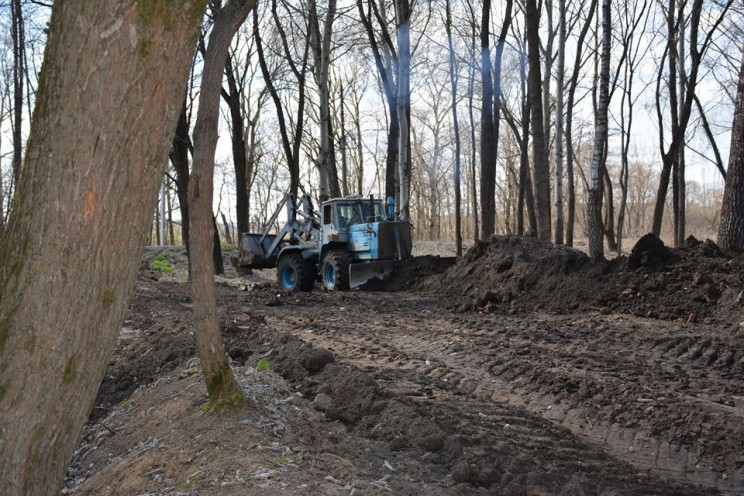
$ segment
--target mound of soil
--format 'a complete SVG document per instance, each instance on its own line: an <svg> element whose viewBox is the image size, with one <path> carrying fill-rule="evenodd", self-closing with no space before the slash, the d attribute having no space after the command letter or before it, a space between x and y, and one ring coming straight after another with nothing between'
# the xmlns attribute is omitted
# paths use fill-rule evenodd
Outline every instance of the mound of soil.
<svg viewBox="0 0 744 496"><path fill-rule="evenodd" d="M622 257L595 264L581 251L532 238L512 236L495 236L485 242L478 243L442 275L428 278L418 284L419 289L445 293L452 296L451 305L462 310L494 311L504 313L517 313L539 311L561 314L593 310L626 313L644 317L691 322L699 321L737 325L741 322L744 299L744 257L724 253L710 240L703 242L690 238L685 248L671 249L655 236L648 234L639 240L628 258Z"/></svg>
<svg viewBox="0 0 744 496"><path fill-rule="evenodd" d="M415 257L397 262L391 274L383 281L374 278L359 288L366 291L382 291L391 292L404 291L410 289L414 286L422 279L431 276L443 274L448 269L455 264L456 257L444 257L429 255Z"/></svg>

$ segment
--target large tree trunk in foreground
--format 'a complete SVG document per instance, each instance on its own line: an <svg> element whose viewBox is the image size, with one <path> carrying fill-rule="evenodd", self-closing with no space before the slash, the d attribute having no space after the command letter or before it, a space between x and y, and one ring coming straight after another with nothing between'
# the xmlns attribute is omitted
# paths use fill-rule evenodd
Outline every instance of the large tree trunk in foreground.
<svg viewBox="0 0 744 496"><path fill-rule="evenodd" d="M170 8L152 9L140 1L88 1L55 3L24 168L12 216L0 243L0 474L0 494L56 495L83 426L94 403L96 393L121 326L138 267L184 91L193 44L203 12L204 1L176 1L165 3Z"/></svg>
<svg viewBox="0 0 744 496"><path fill-rule="evenodd" d="M730 154L725 186L718 237L719 244L723 249L744 251L744 61L740 71L731 138Z"/></svg>
<svg viewBox="0 0 744 496"><path fill-rule="evenodd" d="M216 409L231 408L240 405L243 399L242 390L233 375L225 354L218 321L213 275L215 271L213 255L214 219L212 212L214 159L218 136L219 108L223 70L232 38L255 4L255 0L231 0L222 8L214 12L214 23L204 58L199 105L194 132L194 159L188 189L190 216L192 288L194 299L194 321L198 351L201 362L212 407Z"/></svg>

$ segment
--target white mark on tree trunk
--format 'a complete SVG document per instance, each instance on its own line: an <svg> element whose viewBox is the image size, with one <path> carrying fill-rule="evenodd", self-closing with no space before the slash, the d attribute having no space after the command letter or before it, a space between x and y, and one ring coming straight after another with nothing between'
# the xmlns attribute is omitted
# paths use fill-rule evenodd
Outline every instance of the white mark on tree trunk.
<svg viewBox="0 0 744 496"><path fill-rule="evenodd" d="M105 39L109 37L121 28L123 22L124 21L120 18L114 22L112 26L104 30L100 35L100 39Z"/></svg>

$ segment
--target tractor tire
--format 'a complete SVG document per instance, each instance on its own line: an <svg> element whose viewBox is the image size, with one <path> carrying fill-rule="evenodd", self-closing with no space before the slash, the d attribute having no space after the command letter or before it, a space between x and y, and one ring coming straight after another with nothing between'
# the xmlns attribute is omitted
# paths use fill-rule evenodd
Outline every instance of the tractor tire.
<svg viewBox="0 0 744 496"><path fill-rule="evenodd" d="M325 289L334 291L349 290L349 269L352 259L350 254L342 251L330 251L323 261L322 273L323 285Z"/></svg>
<svg viewBox="0 0 744 496"><path fill-rule="evenodd" d="M280 288L289 291L310 291L314 284L314 275L313 264L309 261L304 259L300 253L291 253L282 257L279 261L277 269L277 281Z"/></svg>

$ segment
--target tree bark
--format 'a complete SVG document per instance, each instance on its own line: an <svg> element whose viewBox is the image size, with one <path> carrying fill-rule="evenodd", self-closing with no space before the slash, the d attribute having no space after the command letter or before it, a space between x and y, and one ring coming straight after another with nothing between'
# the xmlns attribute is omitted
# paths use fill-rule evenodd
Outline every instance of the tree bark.
<svg viewBox="0 0 744 496"><path fill-rule="evenodd" d="M459 125L457 110L457 87L455 55L452 38L452 24L450 0L446 0L446 14L445 25L447 36L449 60L449 74L451 89L451 101L455 147L454 155L455 165L454 179L455 179L455 227L456 257L462 256L462 243L461 192L461 149Z"/></svg>
<svg viewBox="0 0 744 496"><path fill-rule="evenodd" d="M477 192L476 148L476 130L475 125L473 100L475 81L475 70L476 62L475 55L473 50L468 72L468 106L470 127L471 167L470 173L471 177L470 185L471 187L470 194L472 203L473 221L473 235L474 241L478 241L479 237L479 222ZM475 46L475 23L473 20L471 39L472 45Z"/></svg>
<svg viewBox="0 0 744 496"><path fill-rule="evenodd" d="M724 192L718 235L718 242L721 247L726 250L744 251L744 60L740 70L731 139L729 162Z"/></svg>
<svg viewBox="0 0 744 496"><path fill-rule="evenodd" d="M486 240L494 233L495 217L495 180L496 156L494 138L493 105L493 89L492 70L490 54L490 22L491 0L483 0L481 22L480 44L482 89L481 94L481 127L480 154L481 170L480 179L481 239Z"/></svg>
<svg viewBox="0 0 744 496"><path fill-rule="evenodd" d="M248 180L248 168L244 130L245 126L241 102L241 92L235 77L235 71L231 57L228 53L224 69L228 85L228 91L221 90L222 97L228 105L231 122L231 140L234 170L236 185L236 213L238 236L249 231L248 190L247 186Z"/></svg>
<svg viewBox="0 0 744 496"><path fill-rule="evenodd" d="M189 267L189 275L191 272L191 264L189 236L189 224L188 191L189 169L189 152L192 147L189 132L190 125L188 118L187 103L184 97L180 115L173 140L170 155L170 159L176 171L176 186L182 222L182 238L185 246Z"/></svg>
<svg viewBox="0 0 744 496"><path fill-rule="evenodd" d="M547 240L551 240L550 207L550 182L548 158L543 127L542 83L540 61L539 18L539 13L535 0L526 0L526 31L528 44L529 84L529 96L531 116L534 179L537 228L537 238Z"/></svg>
<svg viewBox="0 0 744 496"><path fill-rule="evenodd" d="M219 108L223 70L232 38L255 4L255 0L230 0L226 5L213 13L214 22L205 54L202 73L199 104L194 132L194 157L188 191L190 212L192 287L194 306L194 322L198 350L212 407L217 410L239 407L243 400L242 390L233 375L226 357L218 323L213 275L215 271L213 254L215 247L215 221L212 213L214 158L218 135Z"/></svg>
<svg viewBox="0 0 744 496"><path fill-rule="evenodd" d="M312 44L315 48L316 79L319 92L319 108L320 134L318 158L318 166L320 173L320 198L321 203L334 196L340 196L335 193L339 190L337 175L335 171L334 157L332 150L329 92L329 75L332 29L336 8L336 0L329 0L323 32L321 37L317 12L314 1L311 1Z"/></svg>
<svg viewBox="0 0 744 496"><path fill-rule="evenodd" d="M680 247L684 246L686 218L686 195L685 172L685 144L683 143L678 150L677 166L678 170L677 177L677 201L675 211L675 246ZM679 116L684 113L686 71L685 73L685 37L684 22L679 23L678 48L678 67L679 73L678 84ZM678 0L679 10L678 19L684 19L684 6L687 0Z"/></svg>
<svg viewBox="0 0 744 496"><path fill-rule="evenodd" d="M610 0L602 0L602 46L599 79L599 98L596 117L594 143L594 149L591 168L591 178L587 210L587 225L590 256L595 262L604 259L604 251L602 217L602 199L603 189L602 185L603 175L602 160L607 140L608 128L609 87L610 73L611 16Z"/></svg>
<svg viewBox="0 0 744 496"><path fill-rule="evenodd" d="M556 106L555 114L556 122L556 181L555 208L556 212L555 219L555 244L559 245L564 243L563 187L563 166L564 156L563 141L564 115L564 89L565 67L566 23L566 0L559 0L559 30L557 71Z"/></svg>
<svg viewBox="0 0 744 496"><path fill-rule="evenodd" d="M25 44L23 13L20 0L11 0L11 35L13 43L13 118L12 139L13 147L12 164L13 182L17 190L21 170L23 146L21 133L22 127L23 96L25 75L24 64L25 58L24 54Z"/></svg>
<svg viewBox="0 0 744 496"><path fill-rule="evenodd" d="M409 190L411 162L409 155L410 140L409 117L410 95L410 18L411 14L409 0L395 0L397 28L398 60L397 99L397 110L399 126L398 149L398 158L397 165L399 182L398 186L400 199L399 206L399 219L406 221L410 220Z"/></svg>
<svg viewBox="0 0 744 496"><path fill-rule="evenodd" d="M94 401L106 364L118 336L157 198L158 189L185 88L190 58L204 8L204 1L169 1L160 10L132 1L59 2L54 5L23 173L19 181L15 207L0 243L0 397L0 494L57 494L67 466Z"/></svg>

